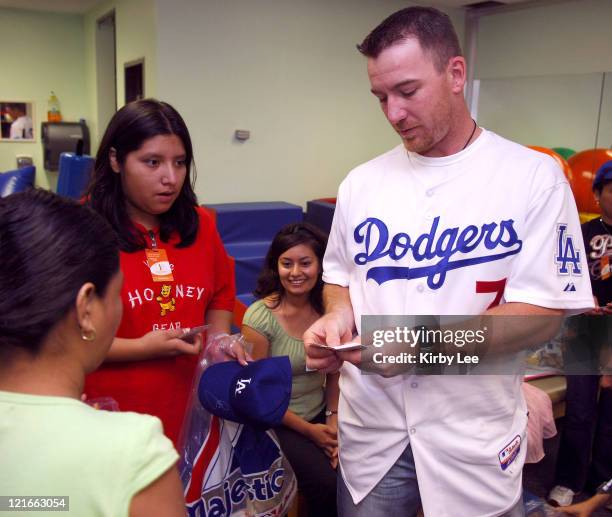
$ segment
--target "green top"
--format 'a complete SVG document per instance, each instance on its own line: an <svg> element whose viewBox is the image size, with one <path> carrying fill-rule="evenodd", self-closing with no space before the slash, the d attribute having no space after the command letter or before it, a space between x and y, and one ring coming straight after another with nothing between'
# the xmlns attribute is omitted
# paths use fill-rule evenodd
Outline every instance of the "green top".
<svg viewBox="0 0 612 517"><path fill-rule="evenodd" d="M66 397L32 395L0 391L0 496L69 496L69 513L41 513L34 509L15 515L24 516L65 515L95 517L127 517L132 497L157 479L176 463L178 456L169 439L163 436L161 422L155 417L128 412L111 412L95 409L77 400Z"/></svg>
<svg viewBox="0 0 612 517"><path fill-rule="evenodd" d="M324 389L325 375L317 371L306 372L306 364L305 351L303 341L288 335L281 326L272 312L265 304L263 300L257 300L247 310L243 319L243 324L255 330L267 338L270 344L269 356L289 356L293 373L291 398L289 409L299 416L308 421L312 420L315 416L321 412L325 405L325 396Z"/></svg>

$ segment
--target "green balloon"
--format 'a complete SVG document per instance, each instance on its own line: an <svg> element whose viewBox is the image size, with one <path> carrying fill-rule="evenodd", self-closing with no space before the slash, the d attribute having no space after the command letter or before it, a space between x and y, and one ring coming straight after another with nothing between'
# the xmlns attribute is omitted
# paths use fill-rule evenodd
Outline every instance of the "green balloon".
<svg viewBox="0 0 612 517"><path fill-rule="evenodd" d="M562 147L555 147L551 149L556 152L562 156L566 160L571 156L577 153L576 152L576 151L570 148Z"/></svg>

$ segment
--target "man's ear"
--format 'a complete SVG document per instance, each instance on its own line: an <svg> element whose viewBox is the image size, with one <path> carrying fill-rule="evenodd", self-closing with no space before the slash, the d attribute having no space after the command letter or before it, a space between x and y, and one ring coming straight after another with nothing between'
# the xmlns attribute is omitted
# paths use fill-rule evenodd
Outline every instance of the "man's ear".
<svg viewBox="0 0 612 517"><path fill-rule="evenodd" d="M93 309L93 304L95 299L96 291L95 287L92 282L84 283L79 290L77 295L75 304L77 321L82 331L88 333L95 330L92 317Z"/></svg>
<svg viewBox="0 0 612 517"><path fill-rule="evenodd" d="M117 159L117 153L115 148L111 147L109 151L109 160L112 170L116 173L120 173L120 168L119 163Z"/></svg>
<svg viewBox="0 0 612 517"><path fill-rule="evenodd" d="M463 94L463 92L466 80L466 64L465 59L461 56L455 56L449 60L447 71L451 87L451 91L456 94Z"/></svg>

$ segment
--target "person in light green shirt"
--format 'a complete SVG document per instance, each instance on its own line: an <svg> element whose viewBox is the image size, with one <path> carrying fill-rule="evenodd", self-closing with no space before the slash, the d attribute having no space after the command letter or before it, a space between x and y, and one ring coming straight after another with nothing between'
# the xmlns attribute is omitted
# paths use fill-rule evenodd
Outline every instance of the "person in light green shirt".
<svg viewBox="0 0 612 517"><path fill-rule="evenodd" d="M45 191L33 189L0 199L0 374L0 509L20 515L40 515L40 509L57 509L53 514L87 517L142 517L154 515L177 517L186 515L181 485L175 464L178 456L171 443L163 434L160 421L150 416L97 410L81 401L84 377L102 362L110 346L120 320L122 309L120 295L122 284L116 238L110 226L90 209Z"/></svg>
<svg viewBox="0 0 612 517"><path fill-rule="evenodd" d="M248 308L243 319L242 333L253 346L252 356L255 360L270 356L289 356L292 368L292 392L289 408L283 419L283 425L275 429L282 448L296 474L299 490L305 497L308 507L308 515L312 517L334 517L336 513L336 494L338 379L338 373L325 375L316 371L310 372L306 370L304 345L301 337L306 329L323 314L322 299L322 261L326 243L326 236L315 227L306 223L297 223L285 226L275 237L266 256L263 270L258 280L255 294L259 299Z"/></svg>

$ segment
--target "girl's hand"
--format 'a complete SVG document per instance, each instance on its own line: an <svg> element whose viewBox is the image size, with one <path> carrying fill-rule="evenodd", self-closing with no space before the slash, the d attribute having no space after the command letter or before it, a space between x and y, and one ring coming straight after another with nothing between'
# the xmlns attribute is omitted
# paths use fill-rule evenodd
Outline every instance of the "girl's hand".
<svg viewBox="0 0 612 517"><path fill-rule="evenodd" d="M144 352L152 358L171 357L184 354L191 355L198 355L202 348L202 338L201 334L194 336L192 344L179 338L185 333L185 329L174 329L172 330L158 330L152 331L144 335L141 339L141 343Z"/></svg>
<svg viewBox="0 0 612 517"><path fill-rule="evenodd" d="M336 469L338 464L338 449L336 446L330 453L326 453L330 459L330 464L333 469Z"/></svg>
<svg viewBox="0 0 612 517"><path fill-rule="evenodd" d="M337 447L337 433L335 429L325 424L310 424L308 430L308 436L317 446L325 451L331 451Z"/></svg>
<svg viewBox="0 0 612 517"><path fill-rule="evenodd" d="M240 335L229 335L225 333L209 333L208 337L206 354L213 363L235 360L239 362L242 366L246 366L248 361L253 360L245 348L244 338Z"/></svg>

